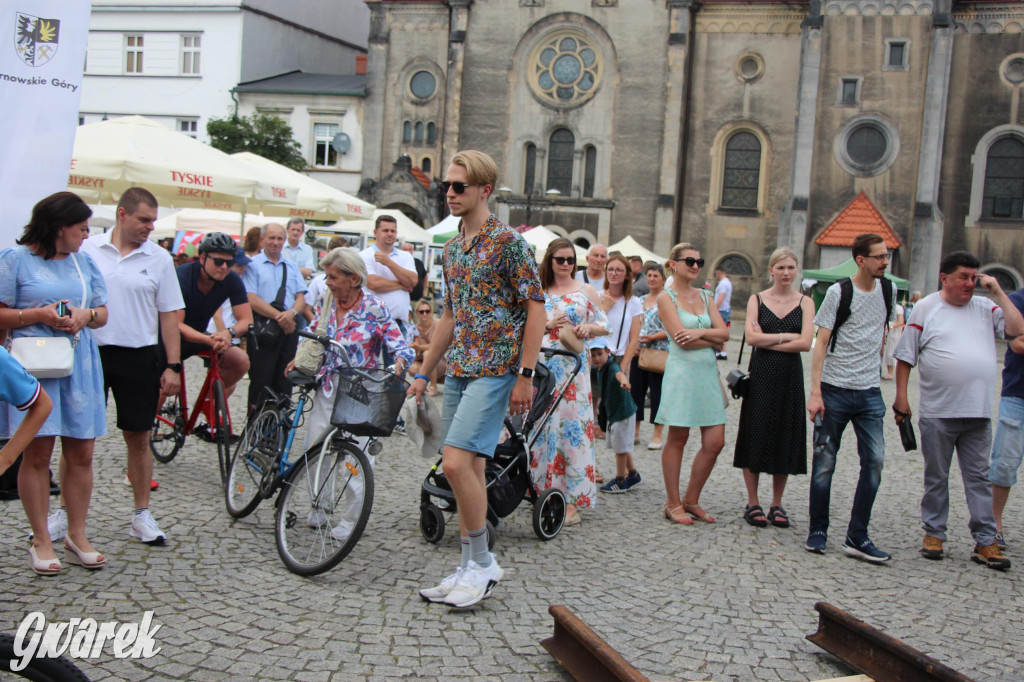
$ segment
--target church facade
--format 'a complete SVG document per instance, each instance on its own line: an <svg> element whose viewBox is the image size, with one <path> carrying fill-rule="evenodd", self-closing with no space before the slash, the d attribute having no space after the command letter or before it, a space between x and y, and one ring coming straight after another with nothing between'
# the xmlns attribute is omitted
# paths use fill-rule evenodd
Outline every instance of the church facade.
<svg viewBox="0 0 1024 682"><path fill-rule="evenodd" d="M742 294L765 283L768 255L779 245L791 246L809 268L820 265L817 237L863 191L900 239L891 268L924 292L935 290L940 254L959 248L971 249L1008 288L1024 287L1024 123L1020 100L1024 77L1024 3L941 0L837 0L781 2L696 0L365 0L371 11L363 163L363 196L382 206L399 207L429 226L443 217L435 183L396 183L395 162L401 158L434 180L443 177L446 162L458 148L482 149L498 160L500 173L494 208L509 224L543 224L583 244L616 241L628 235L663 255L679 240L695 243L712 265L724 264Z"/></svg>

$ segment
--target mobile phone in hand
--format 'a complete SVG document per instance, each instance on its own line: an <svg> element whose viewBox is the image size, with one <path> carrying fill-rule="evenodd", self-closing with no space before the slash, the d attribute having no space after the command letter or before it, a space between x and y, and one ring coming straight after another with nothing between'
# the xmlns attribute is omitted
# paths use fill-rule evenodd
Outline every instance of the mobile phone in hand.
<svg viewBox="0 0 1024 682"><path fill-rule="evenodd" d="M67 304L67 302L62 300L58 302L57 306L56 311L59 317L69 317L71 313Z"/></svg>

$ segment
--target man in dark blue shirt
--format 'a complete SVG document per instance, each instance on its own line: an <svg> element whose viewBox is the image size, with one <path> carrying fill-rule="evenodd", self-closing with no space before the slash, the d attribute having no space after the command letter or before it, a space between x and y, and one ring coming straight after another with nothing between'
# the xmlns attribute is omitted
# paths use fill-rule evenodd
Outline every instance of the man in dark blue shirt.
<svg viewBox="0 0 1024 682"><path fill-rule="evenodd" d="M185 305L177 314L182 347L181 356L183 360L200 352L212 349L221 356L221 371L225 387L226 396L230 396L236 384L248 371L250 363L246 353L230 343L232 339L246 332L254 320L242 278L230 270L233 263L246 264L250 261L237 246L231 237L223 233L209 233L200 244L198 260L179 266L176 271ZM206 332L213 315L226 301L230 301L236 323L225 330L211 333Z"/></svg>

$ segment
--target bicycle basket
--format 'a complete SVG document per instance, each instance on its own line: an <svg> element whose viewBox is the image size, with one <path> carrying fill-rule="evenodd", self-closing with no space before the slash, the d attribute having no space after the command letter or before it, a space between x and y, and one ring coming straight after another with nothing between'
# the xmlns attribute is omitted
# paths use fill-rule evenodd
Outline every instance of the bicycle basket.
<svg viewBox="0 0 1024 682"><path fill-rule="evenodd" d="M408 383L393 373L381 368L360 368L356 369L342 368L337 375L336 395L331 420L332 424L356 436L382 437L391 435L397 421L408 387ZM369 376L372 380L354 372L356 371Z"/></svg>

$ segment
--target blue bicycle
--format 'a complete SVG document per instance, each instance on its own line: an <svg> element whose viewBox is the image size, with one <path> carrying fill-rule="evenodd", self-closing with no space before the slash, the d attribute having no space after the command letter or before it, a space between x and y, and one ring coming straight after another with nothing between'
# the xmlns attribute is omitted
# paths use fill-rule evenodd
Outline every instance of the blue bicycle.
<svg viewBox="0 0 1024 682"><path fill-rule="evenodd" d="M327 337L302 331L298 334L339 350L346 366L338 374L330 433L293 461L290 457L305 414L312 408L311 397L317 386L315 379L296 372L288 377L300 389L296 400L270 393L246 426L229 464L224 496L228 513L235 518L245 517L280 490L276 501L275 536L278 552L288 569L302 576L318 575L335 567L352 550L363 533L372 508L374 485L371 458L383 449L378 439L391 435L408 386L402 378L381 368L352 368L344 346Z"/></svg>

